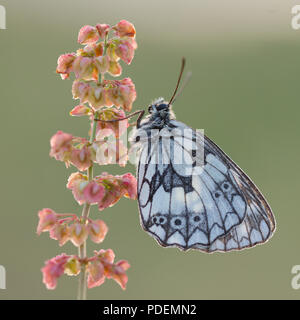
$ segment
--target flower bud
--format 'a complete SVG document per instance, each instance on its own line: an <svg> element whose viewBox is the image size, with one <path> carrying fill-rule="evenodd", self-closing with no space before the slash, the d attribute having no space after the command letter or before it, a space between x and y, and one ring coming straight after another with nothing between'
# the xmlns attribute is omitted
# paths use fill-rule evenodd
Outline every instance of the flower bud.
<svg viewBox="0 0 300 320"><path fill-rule="evenodd" d="M83 171L87 170L92 164L91 155L91 153L88 147L86 146L81 147L83 148L77 149L72 149L70 157L70 161L78 170Z"/></svg>
<svg viewBox="0 0 300 320"><path fill-rule="evenodd" d="M78 105L76 106L70 111L70 115L73 116L79 116L90 115L91 113L91 109L84 105Z"/></svg>
<svg viewBox="0 0 300 320"><path fill-rule="evenodd" d="M94 58L92 57L78 56L75 60L73 64L73 68L76 78L76 79L80 79L88 81L93 80L98 81L98 70L94 63Z"/></svg>
<svg viewBox="0 0 300 320"><path fill-rule="evenodd" d="M129 126L128 119L112 122L108 122L98 121L96 131L96 140L103 140L105 136L106 137L112 134L117 138L119 138L122 134L126 132L126 130ZM122 109L110 108L102 111L99 115L99 119L104 121L111 120L115 120L122 119L126 117L125 113Z"/></svg>
<svg viewBox="0 0 300 320"><path fill-rule="evenodd" d="M110 74L115 77L121 75L122 71L122 68L120 64L116 61L111 60L109 63L109 67L108 70L109 74Z"/></svg>
<svg viewBox="0 0 300 320"><path fill-rule="evenodd" d="M78 43L83 44L93 43L97 41L98 41L99 37L97 30L95 27L88 25L86 25L80 29L78 36Z"/></svg>
<svg viewBox="0 0 300 320"><path fill-rule="evenodd" d="M104 268L102 264L99 260L95 260L90 262L89 262L87 267L88 275L88 288L91 288L102 285L104 283L105 279L104 272Z"/></svg>
<svg viewBox="0 0 300 320"><path fill-rule="evenodd" d="M62 79L67 79L72 71L73 71L73 64L76 57L75 53L67 53L69 54L64 54L62 55L58 58L56 72L60 74Z"/></svg>
<svg viewBox="0 0 300 320"><path fill-rule="evenodd" d="M106 100L107 102L107 95L106 90L100 85L93 88L90 88L89 95L88 99L90 106L97 110L106 105L107 105Z"/></svg>
<svg viewBox="0 0 300 320"><path fill-rule="evenodd" d="M88 98L90 89L90 85L87 83L81 81L75 80L73 83L72 88L72 92L74 100L79 98L81 103L82 104L88 101Z"/></svg>
<svg viewBox="0 0 300 320"><path fill-rule="evenodd" d="M51 259L45 262L45 265L41 270L43 274L43 281L47 288L48 289L55 289L57 284L57 279L63 274L65 270L65 266L70 257L64 253Z"/></svg>
<svg viewBox="0 0 300 320"><path fill-rule="evenodd" d="M129 78L125 78L121 81L115 80L114 83L113 87L108 89L107 92L107 100L111 101L116 107L120 107L122 106L125 111L130 111L133 103L136 98L136 94L135 87L131 79Z"/></svg>
<svg viewBox="0 0 300 320"><path fill-rule="evenodd" d="M108 231L108 228L106 224L101 220L96 220L89 222L88 227L90 237L93 242L98 243L102 242L104 239Z"/></svg>
<svg viewBox="0 0 300 320"><path fill-rule="evenodd" d="M99 56L94 59L95 64L97 67L100 73L102 73L102 74L107 72L110 66L110 63L109 58L106 54L105 56Z"/></svg>
<svg viewBox="0 0 300 320"><path fill-rule="evenodd" d="M122 176L122 183L126 190L125 197L127 197L131 199L136 199L137 197L137 183L136 179L131 173L127 173Z"/></svg>
<svg viewBox="0 0 300 320"><path fill-rule="evenodd" d="M39 219L39 223L37 229L37 234L40 235L42 231L43 232L48 231L57 223L57 218L56 214L52 209L46 208L38 212Z"/></svg>
<svg viewBox="0 0 300 320"><path fill-rule="evenodd" d="M72 147L72 141L73 137L71 134L65 133L62 131L57 131L57 133L52 136L50 140L50 145L51 147L50 152L50 156L55 158L57 160L64 161L66 154L70 152Z"/></svg>
<svg viewBox="0 0 300 320"><path fill-rule="evenodd" d="M111 276L121 287L124 291L126 289L126 285L128 281L128 277L125 272L130 266L128 262L126 260L122 260L118 262L117 262L114 267L113 267L111 272Z"/></svg>
<svg viewBox="0 0 300 320"><path fill-rule="evenodd" d="M126 38L128 39L124 39L116 40L116 43L115 54L126 63L129 64L130 64L134 56L135 50L137 47L137 45L134 39L132 38Z"/></svg>
<svg viewBox="0 0 300 320"><path fill-rule="evenodd" d="M55 240L58 240L60 246L64 245L70 238L70 234L69 227L66 223L58 223L54 225L54 226L50 231L50 237Z"/></svg>
<svg viewBox="0 0 300 320"><path fill-rule="evenodd" d="M70 276L78 275L80 272L80 263L77 258L73 257L69 259L65 265L65 271L64 269L65 274L69 275Z"/></svg>
<svg viewBox="0 0 300 320"><path fill-rule="evenodd" d="M74 245L79 247L81 245L87 240L88 234L87 226L79 222L76 222L70 226L70 239Z"/></svg>
<svg viewBox="0 0 300 320"><path fill-rule="evenodd" d="M116 36L120 37L124 37L126 36L131 37L135 37L136 32L133 24L125 20L121 20L118 24L111 28L114 30L115 30Z"/></svg>
<svg viewBox="0 0 300 320"><path fill-rule="evenodd" d="M73 195L75 199L80 205L84 203L85 203L85 198L83 194L83 192L84 188L88 185L89 181L87 176L82 174L78 172L74 173L72 173L68 179L67 188L72 190Z"/></svg>
<svg viewBox="0 0 300 320"><path fill-rule="evenodd" d="M88 183L88 185L84 188L83 193L85 200L88 203L93 204L97 203L101 201L105 193L105 189L102 185L98 184L94 181L92 181Z"/></svg>
<svg viewBox="0 0 300 320"><path fill-rule="evenodd" d="M104 39L107 34L108 34L110 27L108 24L98 24L97 23L96 28L100 36L100 38Z"/></svg>

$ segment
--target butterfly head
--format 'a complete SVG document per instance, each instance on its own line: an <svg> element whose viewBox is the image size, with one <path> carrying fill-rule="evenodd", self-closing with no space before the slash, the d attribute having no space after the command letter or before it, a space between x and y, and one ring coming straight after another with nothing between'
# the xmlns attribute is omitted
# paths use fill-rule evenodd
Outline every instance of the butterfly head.
<svg viewBox="0 0 300 320"><path fill-rule="evenodd" d="M160 129L168 125L170 120L175 119L175 116L172 110L172 108L170 104L162 98L158 98L151 103L148 108L149 115L146 117L145 122L148 126L149 124L151 128L156 128Z"/></svg>
<svg viewBox="0 0 300 320"><path fill-rule="evenodd" d="M166 102L163 98L159 98L155 100L154 100L148 108L148 112L153 115L157 115L167 113L169 113L169 106L168 102Z"/></svg>

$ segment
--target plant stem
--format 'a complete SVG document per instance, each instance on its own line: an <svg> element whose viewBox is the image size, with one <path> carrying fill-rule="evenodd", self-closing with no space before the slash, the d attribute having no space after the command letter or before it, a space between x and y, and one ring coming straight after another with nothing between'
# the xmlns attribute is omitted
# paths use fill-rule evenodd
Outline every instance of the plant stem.
<svg viewBox="0 0 300 320"><path fill-rule="evenodd" d="M106 55L107 47L108 33L105 35L104 42L104 47L103 56Z"/></svg>
<svg viewBox="0 0 300 320"><path fill-rule="evenodd" d="M86 300L87 296L87 279L86 266L83 262L81 265L81 269L79 277L78 294L77 299L80 300ZM85 203L83 207L82 214L82 222L85 223L88 218L91 205L87 203ZM96 113L95 111L93 124L92 131L89 142L91 143L95 140L96 132L97 121L96 120L98 116L98 115L97 111ZM80 246L78 250L78 254L80 259L85 259L87 254L86 245L86 241L84 241L84 243ZM93 165L92 165L88 168L87 172L89 182L93 179Z"/></svg>

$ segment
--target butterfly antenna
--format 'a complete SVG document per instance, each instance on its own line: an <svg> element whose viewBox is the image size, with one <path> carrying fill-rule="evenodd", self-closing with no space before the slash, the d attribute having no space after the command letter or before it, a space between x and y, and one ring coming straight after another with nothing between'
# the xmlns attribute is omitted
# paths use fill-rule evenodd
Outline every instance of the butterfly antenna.
<svg viewBox="0 0 300 320"><path fill-rule="evenodd" d="M174 99L173 98L173 103L175 102L178 97L179 97L183 90L185 88L189 81L192 75L192 73L190 70L185 77L181 86L181 87L177 93Z"/></svg>
<svg viewBox="0 0 300 320"><path fill-rule="evenodd" d="M185 65L185 59L183 56L182 61L181 68L177 83L176 87L172 96L170 100L169 99L169 104L170 106L173 101L175 97L180 83L184 69Z"/></svg>

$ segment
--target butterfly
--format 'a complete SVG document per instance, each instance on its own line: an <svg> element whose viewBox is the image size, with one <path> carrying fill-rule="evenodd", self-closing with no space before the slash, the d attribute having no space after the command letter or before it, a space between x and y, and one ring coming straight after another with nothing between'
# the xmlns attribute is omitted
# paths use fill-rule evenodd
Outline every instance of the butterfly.
<svg viewBox="0 0 300 320"><path fill-rule="evenodd" d="M159 244L165 247L177 247L182 250L196 249L204 252L211 253L216 251L225 252L249 248L267 241L273 234L275 230L275 219L271 209L264 197L248 176L211 140L202 133L176 120L172 107L184 68L185 60L183 60L180 74L175 91L169 102L160 98L151 103L148 109L149 115L142 120L143 111L137 122L137 127L130 140L138 155L137 174L138 203L140 214L140 221L143 229L156 239Z"/></svg>

